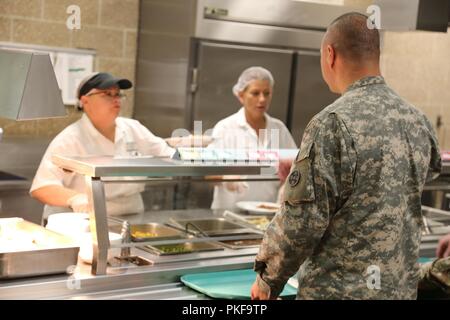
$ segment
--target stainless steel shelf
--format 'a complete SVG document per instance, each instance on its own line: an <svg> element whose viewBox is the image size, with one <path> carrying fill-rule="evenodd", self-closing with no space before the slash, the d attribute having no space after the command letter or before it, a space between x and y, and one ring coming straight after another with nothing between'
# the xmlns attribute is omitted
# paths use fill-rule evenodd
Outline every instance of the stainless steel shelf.
<svg viewBox="0 0 450 320"><path fill-rule="evenodd" d="M110 177L133 176L164 177L173 177L188 176L195 177L211 175L256 175L261 173L261 169L266 168L270 168L270 164L256 163L225 163L221 161L213 162L199 162L187 163L183 161L166 158L138 157L128 158L115 158L110 156L96 157L71 157L56 155L52 155L52 162L61 168L91 177Z"/></svg>

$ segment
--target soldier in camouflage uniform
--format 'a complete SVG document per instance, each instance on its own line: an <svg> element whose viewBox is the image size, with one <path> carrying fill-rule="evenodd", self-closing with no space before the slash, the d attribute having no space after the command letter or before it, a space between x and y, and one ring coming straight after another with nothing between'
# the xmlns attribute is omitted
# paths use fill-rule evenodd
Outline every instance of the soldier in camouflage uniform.
<svg viewBox="0 0 450 320"><path fill-rule="evenodd" d="M306 128L298 155L293 163L286 183L283 205L267 229L255 262L255 270L258 274L251 293L253 299L277 298L289 278L299 271L298 299L415 299L420 273L418 259L422 225L421 198L424 182L440 174L441 162L437 140L433 129L425 115L406 102L387 86L379 70L379 30L367 28L367 16L355 13L342 15L330 25L323 39L321 51L322 73L331 90L343 95L315 116Z"/></svg>

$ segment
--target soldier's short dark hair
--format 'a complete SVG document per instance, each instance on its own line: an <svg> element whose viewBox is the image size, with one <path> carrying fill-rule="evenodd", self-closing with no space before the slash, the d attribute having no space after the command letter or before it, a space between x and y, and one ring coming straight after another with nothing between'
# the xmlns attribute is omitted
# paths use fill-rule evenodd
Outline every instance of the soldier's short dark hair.
<svg viewBox="0 0 450 320"><path fill-rule="evenodd" d="M356 62L360 62L366 60L379 59L380 53L380 38L378 29L374 27L369 29L367 22L369 18L363 14L355 12L351 12L340 16L333 21L328 28L329 40L338 54L342 54L346 58L350 59Z"/></svg>

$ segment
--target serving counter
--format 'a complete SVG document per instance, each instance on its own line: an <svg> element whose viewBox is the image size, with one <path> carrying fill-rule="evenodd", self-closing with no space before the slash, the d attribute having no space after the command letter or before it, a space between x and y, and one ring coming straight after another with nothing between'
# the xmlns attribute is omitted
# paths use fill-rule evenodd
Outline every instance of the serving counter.
<svg viewBox="0 0 450 320"><path fill-rule="evenodd" d="M91 265L82 262L80 258L77 265L69 269L74 273L49 276L0 281L0 299L141 299L203 299L205 296L182 285L180 281L180 277L187 274L252 268L258 248L231 249L227 248L217 251L181 254L173 256L158 256L143 250L138 247L133 247L130 255L135 255L152 262L152 264L138 266L130 263L108 265L106 275L91 275ZM143 214L126 216L127 221L133 224L140 224L148 222L164 222L171 218L180 219L222 217L224 212L205 209L197 210L182 210L147 212Z"/></svg>
<svg viewBox="0 0 450 320"><path fill-rule="evenodd" d="M271 161L261 161L257 159L242 159L235 161L228 158L204 161L198 158L186 159L177 159L150 157L130 157L126 158L106 156L100 157L73 157L53 155L51 161L62 169L85 175L89 206L90 227L92 235L93 255L91 273L98 275L103 275L107 273L107 263L108 251L113 247L128 248L156 244L147 242L136 244L126 239L126 243L118 246L110 244L108 233L108 219L104 183L133 183L140 181L150 181L160 178L172 180L180 177L206 179L205 177L245 175L255 175L266 174L268 179L273 178L274 172ZM204 237L201 239L196 238L186 240L188 242L205 242L210 241ZM176 240L170 240L170 244L183 243L185 240ZM222 238L219 240L232 240L237 238L231 237ZM141 177L138 181L137 177Z"/></svg>
<svg viewBox="0 0 450 320"><path fill-rule="evenodd" d="M187 274L252 268L258 248L250 248L233 250L225 248L221 251L182 254L171 258L154 255L135 246L131 251L131 255L136 255L153 262L153 265L139 266L131 264L108 266L106 275L92 275L90 265L83 262L79 259L77 265L71 268L72 274L65 274L0 281L0 299L208 299L208 297L185 286L180 281L180 277ZM196 210L180 210L147 212L143 214L127 216L127 220L134 224L140 224L148 222L164 222L171 218L182 219L213 217L223 217L223 211L214 211L206 209L198 209ZM421 251L421 257L433 257L437 239L433 234L423 236ZM431 229L439 222L447 226L450 218L440 214L442 212L429 212Z"/></svg>
<svg viewBox="0 0 450 320"><path fill-rule="evenodd" d="M124 160L117 160L123 164L119 171L116 164L113 168L108 169L97 160L97 164L86 166L86 161L80 162L75 159L60 159L60 165L66 169L83 172L91 182L97 183L96 189L101 198L97 198L91 189L91 201L93 201L93 209L91 213L91 228L97 228L96 237L106 237L103 249L101 243L96 243L97 250L116 250L118 256L123 248L130 247L129 255L141 259L136 261L118 260L100 261L104 265L98 269L99 256L95 257L92 266L78 259L77 265L69 267L68 274L51 275L0 281L0 299L204 299L208 297L184 286L180 281L180 277L187 274L252 268L258 250L258 246L235 249L224 246L222 250L186 253L174 255L159 255L142 249L148 242L125 243L116 247L110 246L107 235L111 228L116 230L121 225L116 222L125 221L132 225L152 223L164 223L175 220L230 217L221 210L198 209L186 210L154 211L125 216L109 221L104 210L103 181L97 175L134 176L143 174L151 176L184 175L202 177L206 172L212 175L223 174L223 168L209 167L202 164L192 165L178 164L185 169L178 168L178 172L174 171L158 162L152 166L140 164L138 169ZM424 213L428 216L428 230L423 235L420 256L433 258L437 242L441 235L449 232L450 216L447 212L425 207ZM228 174L251 174L258 173L262 166L260 164L246 167L237 165L226 168ZM208 237L196 241L212 241ZM215 237L217 241L228 237ZM198 169L203 165L205 169Z"/></svg>

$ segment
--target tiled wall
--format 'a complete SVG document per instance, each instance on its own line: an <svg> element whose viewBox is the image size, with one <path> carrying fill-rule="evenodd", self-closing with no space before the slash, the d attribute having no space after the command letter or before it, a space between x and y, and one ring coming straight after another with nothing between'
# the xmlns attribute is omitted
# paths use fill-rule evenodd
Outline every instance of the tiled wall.
<svg viewBox="0 0 450 320"><path fill-rule="evenodd" d="M94 67L94 71L103 71L135 81L135 65L136 61L139 0L0 0L0 41L70 48L87 48L96 50L96 57ZM68 125L78 119L82 113L74 111L73 107L68 107L69 117L58 119L35 120L22 122L0 119L0 125L4 130L4 136L16 136L21 135L51 137L55 135ZM69 5L78 5L81 10L81 30L69 30L66 26L66 21L69 15L66 11ZM132 116L134 101L134 90L127 90L128 99L124 106L122 113L125 116Z"/></svg>
<svg viewBox="0 0 450 320"><path fill-rule="evenodd" d="M382 72L388 82L400 95L420 109L426 114L435 127L439 138L441 149L450 149L450 28L447 33L417 31L411 32L386 32L383 38L382 63ZM438 116L442 122L441 127L437 126Z"/></svg>

